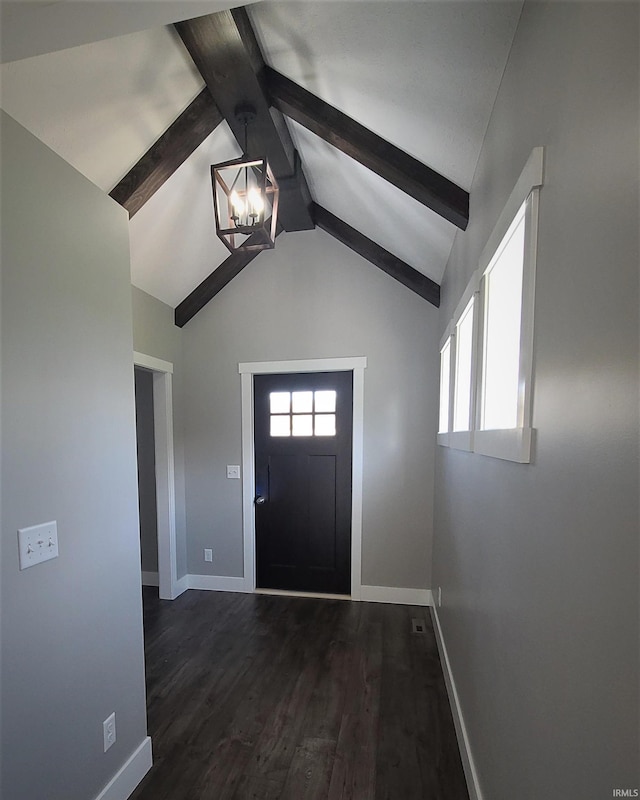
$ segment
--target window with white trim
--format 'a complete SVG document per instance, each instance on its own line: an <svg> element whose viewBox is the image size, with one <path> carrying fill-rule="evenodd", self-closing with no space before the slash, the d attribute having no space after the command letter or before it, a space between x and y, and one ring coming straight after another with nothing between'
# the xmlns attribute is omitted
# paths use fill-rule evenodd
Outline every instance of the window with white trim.
<svg viewBox="0 0 640 800"><path fill-rule="evenodd" d="M483 300L484 318L482 348L483 352L479 428L483 430L516 428L518 423L518 401L520 377L520 358L523 274L524 270L525 206L521 208L483 275Z"/></svg>
<svg viewBox="0 0 640 800"><path fill-rule="evenodd" d="M451 352L451 346L452 338L450 335L446 340L440 352L440 395L439 418L439 433L447 433L449 429L450 403Z"/></svg>
<svg viewBox="0 0 640 800"><path fill-rule="evenodd" d="M441 351L441 393L439 443L493 457L524 463L530 462L532 432L531 415L534 293L539 191L543 177L543 149L535 147L481 255L478 269L467 287L447 331L448 359L443 357L444 347Z"/></svg>
<svg viewBox="0 0 640 800"><path fill-rule="evenodd" d="M475 321L475 293L469 301L456 324L455 329L455 357L453 403L453 432L469 431L473 428L472 412L473 368Z"/></svg>
<svg viewBox="0 0 640 800"><path fill-rule="evenodd" d="M538 212L538 188L533 188L522 205L517 210L483 272L481 287L483 321L479 346L481 357L477 390L478 406L477 429L474 436L474 450L481 454L526 463L530 461L531 439L531 409L535 252Z"/></svg>

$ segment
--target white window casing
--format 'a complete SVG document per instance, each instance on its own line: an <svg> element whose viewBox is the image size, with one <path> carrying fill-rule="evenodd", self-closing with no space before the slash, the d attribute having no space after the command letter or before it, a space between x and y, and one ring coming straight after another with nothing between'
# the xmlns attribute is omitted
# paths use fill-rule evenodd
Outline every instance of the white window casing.
<svg viewBox="0 0 640 800"><path fill-rule="evenodd" d="M440 388L439 411L438 442L443 445L448 445L451 428L452 418L452 393L453 389L452 380L452 367L455 347L454 342L454 336L449 332L445 337L440 350Z"/></svg>
<svg viewBox="0 0 640 800"><path fill-rule="evenodd" d="M480 298L477 289L477 280L472 280L464 294L455 315L455 337L456 345L453 366L453 394L452 409L453 421L448 444L451 448L469 451L473 450L475 411L479 306Z"/></svg>
<svg viewBox="0 0 640 800"><path fill-rule="evenodd" d="M491 457L522 463L530 462L533 433L531 426L533 367L533 333L539 189L543 182L544 153L542 146L533 150L490 236L479 260L479 265L460 300L441 343L441 353L448 340L450 344L448 428L438 434L438 444ZM492 272L494 268L495 302L499 302L500 276L508 291L510 283L512 297L508 299L507 316L511 312L513 331L519 332L519 346L515 352L506 347L501 358L496 359L494 351L488 376L486 350L491 310L487 312ZM510 393L507 382L506 396L501 398L495 381L501 365L512 364ZM509 281L508 258L517 264L522 264L521 288L518 275ZM493 319L493 333L504 334L506 320L497 315ZM520 318L517 326L513 296L520 296ZM493 388L494 408L487 414L487 394ZM518 228L521 221L524 225L523 241L516 238L522 234ZM469 366L469 329L473 331ZM511 394L512 407L507 411L504 404ZM498 337L492 340L500 345L502 340ZM487 385L487 380L494 380L493 387ZM465 426L466 412L470 423ZM467 399L467 385L471 388ZM515 344L517 334L511 337Z"/></svg>

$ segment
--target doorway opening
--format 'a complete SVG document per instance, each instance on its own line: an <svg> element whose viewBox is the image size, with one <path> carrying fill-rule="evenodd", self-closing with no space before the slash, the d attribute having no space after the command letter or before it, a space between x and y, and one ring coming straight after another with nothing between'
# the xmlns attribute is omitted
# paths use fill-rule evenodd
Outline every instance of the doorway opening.
<svg viewBox="0 0 640 800"><path fill-rule="evenodd" d="M157 581L160 599L174 600L185 589L178 584L177 574L176 545L175 483L174 466L172 364L137 352L134 355L134 367L150 375L152 400L146 405L151 405L153 410L153 459L155 466L155 522L157 533L157 548L147 542L143 546L143 557L153 560L157 551ZM152 524L153 516L149 514L149 489L145 484L146 522ZM153 580L153 570L149 570L151 575L144 576L149 583ZM139 384L144 385L149 379L143 376Z"/></svg>
<svg viewBox="0 0 640 800"><path fill-rule="evenodd" d="M338 591L346 591L353 600L359 600L361 595L362 495L363 451L364 371L367 357L338 358L268 362L241 363L239 367L242 391L243 501L244 590L248 592L263 591L257 582L256 533L256 463L255 459L256 453L254 391L254 376L301 373L349 373L353 390L351 442L350 555L350 567L345 586ZM328 594L319 589L306 593L317 594ZM327 419L317 420L324 425L330 424ZM296 424L308 424L303 420L298 420Z"/></svg>
<svg viewBox="0 0 640 800"><path fill-rule="evenodd" d="M134 369L135 393L136 427L138 495L142 581L143 586L159 586L157 516L157 506L153 399L153 372L137 366Z"/></svg>

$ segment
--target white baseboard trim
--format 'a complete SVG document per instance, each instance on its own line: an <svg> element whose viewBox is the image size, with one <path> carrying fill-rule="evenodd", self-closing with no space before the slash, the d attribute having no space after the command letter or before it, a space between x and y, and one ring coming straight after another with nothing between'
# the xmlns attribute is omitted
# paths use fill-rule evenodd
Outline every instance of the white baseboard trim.
<svg viewBox="0 0 640 800"><path fill-rule="evenodd" d="M189 589L189 575L185 575L177 580L174 586L175 591L175 595L174 599L176 598Z"/></svg>
<svg viewBox="0 0 640 800"><path fill-rule="evenodd" d="M472 753L460 702L455 683L436 607L432 605L431 612L434 623L434 628L437 645L440 655L446 686L451 708L470 800L483 800L483 797Z"/></svg>
<svg viewBox="0 0 640 800"><path fill-rule="evenodd" d="M186 576L189 589L194 589L216 591L241 592L247 592L244 578L239 577L200 575L195 575L191 574Z"/></svg>
<svg viewBox="0 0 640 800"><path fill-rule="evenodd" d="M127 800L152 766L152 754L151 737L146 737L140 745L94 800Z"/></svg>
<svg viewBox="0 0 640 800"><path fill-rule="evenodd" d="M361 595L358 599L362 601L424 606L433 606L432 590L428 589L420 589L393 587L363 586L361 588ZM189 574L180 579L179 584L186 582L186 588L202 590L253 593L246 586L244 578L238 577ZM357 600L355 597L314 593L290 592L282 590L266 590L256 589L255 593L289 596L312 597L328 599Z"/></svg>
<svg viewBox="0 0 640 800"><path fill-rule="evenodd" d="M430 589L421 589L362 585L360 601L426 606L433 606L433 601L432 593Z"/></svg>
<svg viewBox="0 0 640 800"><path fill-rule="evenodd" d="M158 572L142 571L142 585L146 586L159 587L159 576Z"/></svg>
<svg viewBox="0 0 640 800"><path fill-rule="evenodd" d="M304 592L298 591L257 588L255 588L255 594L274 596L295 597L302 598L340 600L347 601L353 600L352 599L351 595L347 595L324 593Z"/></svg>

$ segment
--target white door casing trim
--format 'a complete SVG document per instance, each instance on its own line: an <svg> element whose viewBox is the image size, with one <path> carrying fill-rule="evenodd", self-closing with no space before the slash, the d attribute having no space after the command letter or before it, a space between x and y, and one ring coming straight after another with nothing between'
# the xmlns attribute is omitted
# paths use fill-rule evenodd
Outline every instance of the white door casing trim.
<svg viewBox="0 0 640 800"><path fill-rule="evenodd" d="M245 591L251 593L256 591L255 541L255 515L254 511L255 481L254 426L253 411L253 375L264 374L347 371L353 371L353 423L352 446L351 573L351 600L361 600L363 465L364 395L364 370L367 365L367 357L339 357L335 358L240 363L238 369L241 376L242 411L242 498L243 520L244 578Z"/></svg>
<svg viewBox="0 0 640 800"><path fill-rule="evenodd" d="M178 585L177 574L176 541L175 480L173 420L173 392L172 388L173 364L138 352L134 352L134 365L153 371L154 428L156 475L159 598L173 600L185 590Z"/></svg>
<svg viewBox="0 0 640 800"><path fill-rule="evenodd" d="M134 365L140 367L156 372L163 373L173 374L173 364L163 360L134 351Z"/></svg>

